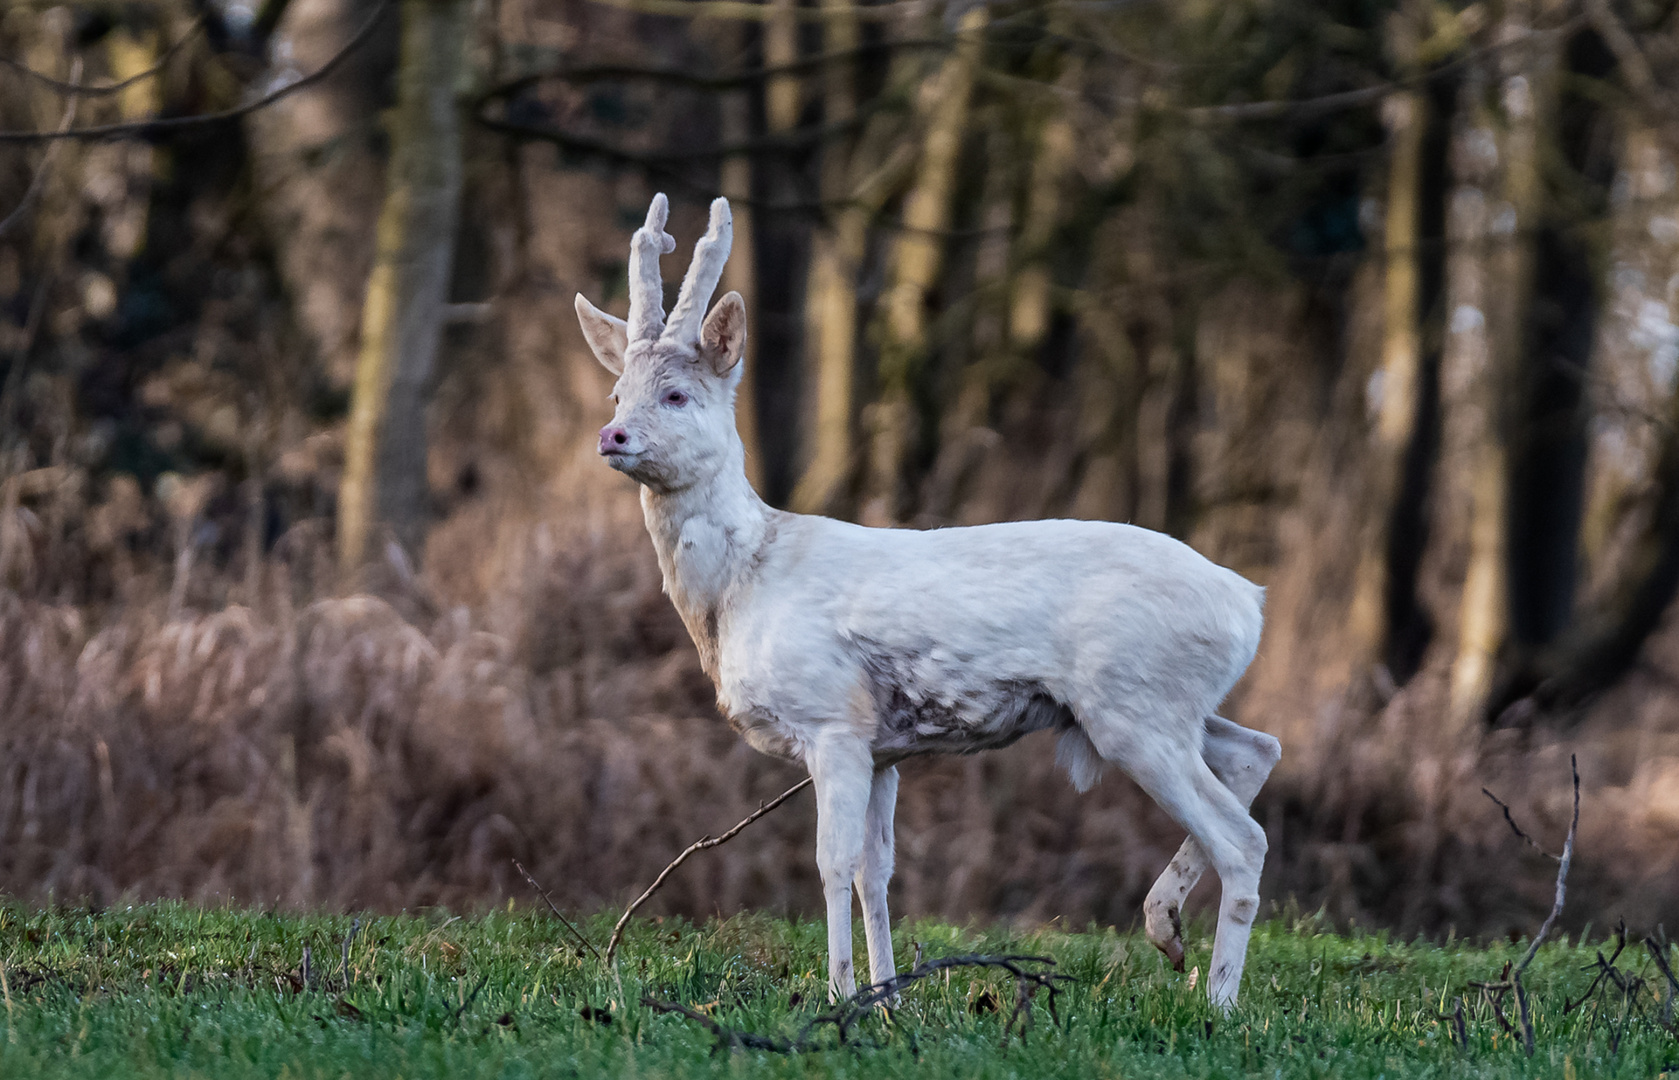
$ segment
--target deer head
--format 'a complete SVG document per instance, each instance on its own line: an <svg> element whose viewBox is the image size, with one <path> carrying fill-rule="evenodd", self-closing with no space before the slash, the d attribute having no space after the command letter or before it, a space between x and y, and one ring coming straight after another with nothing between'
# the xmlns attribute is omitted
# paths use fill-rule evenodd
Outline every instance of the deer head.
<svg viewBox="0 0 1679 1080"><path fill-rule="evenodd" d="M629 261L630 304L627 322L602 312L579 293L574 302L583 333L598 360L617 377L611 400L616 404L613 420L599 432L599 452L611 466L661 494L679 491L709 479L723 468L739 467L740 445L734 422L734 396L741 377L747 324L744 301L736 291L726 294L706 316L704 311L720 279L732 243L732 218L726 198L712 202L708 232L699 242L667 324L658 256L674 251L675 240L663 231L669 211L666 196L654 196L644 225L633 236Z"/></svg>

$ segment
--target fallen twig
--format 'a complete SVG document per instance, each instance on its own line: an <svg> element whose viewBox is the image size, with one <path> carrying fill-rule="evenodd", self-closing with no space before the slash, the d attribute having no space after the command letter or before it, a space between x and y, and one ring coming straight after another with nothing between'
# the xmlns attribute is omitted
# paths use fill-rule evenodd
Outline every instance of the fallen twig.
<svg viewBox="0 0 1679 1080"><path fill-rule="evenodd" d="M641 999L643 1005L658 1012L680 1015L705 1027L718 1040L712 1049L715 1054L726 1048L732 1049L737 1047L765 1050L778 1053L791 1053L801 1049L787 1040L726 1028L701 1012L677 1003L660 1001L650 996L645 996Z"/></svg>
<svg viewBox="0 0 1679 1080"><path fill-rule="evenodd" d="M1647 936L1644 941L1646 948L1666 982L1665 994L1660 1022L1672 1031L1672 1019L1675 997L1679 995L1679 978L1676 977L1666 957L1667 949L1665 943L1660 944L1652 937Z"/></svg>
<svg viewBox="0 0 1679 1080"><path fill-rule="evenodd" d="M819 1026L830 1024L835 1025L842 1043L846 1041L850 1028L876 1006L893 998L904 988L939 971L961 967L1001 968L1014 976L1018 986L1023 982L1031 984L1033 993L1042 987L1049 990L1048 1007L1055 1022L1060 1023L1056 1008L1057 982L1070 981L1072 977L1045 971L1035 971L1021 965L1055 965L1054 959L1039 956L962 954L924 961L909 971L884 981L864 987L830 1012L813 1017L801 1034L800 1041L806 1041ZM1022 1010L1017 997L1016 1010L1005 1027L1005 1037ZM1025 1008L1029 1014L1031 994L1027 994Z"/></svg>
<svg viewBox="0 0 1679 1080"><path fill-rule="evenodd" d="M489 981L489 975L484 975L478 982L471 991L453 1012L453 1020L458 1022L464 1013L472 1004Z"/></svg>
<svg viewBox="0 0 1679 1080"><path fill-rule="evenodd" d="M807 777L772 800L764 804L722 835L715 838L706 835L682 851L655 879L652 884L627 907L615 924L602 963L610 964L629 921L637 910L648 901L674 871L694 853L724 844L761 817L776 809L792 796L811 784L813 779Z"/></svg>
<svg viewBox="0 0 1679 1080"><path fill-rule="evenodd" d="M1032 1025L1032 1003L1038 989L1048 990L1048 1006L1053 1020L1059 1024L1056 1000L1059 982L1071 981L1071 976L1035 969L1035 965L1054 967L1054 959L1036 956L964 954L933 959L918 964L911 970L884 981L866 986L829 1011L811 1018L793 1039L741 1031L725 1027L704 1014L680 1004L644 997L641 1003L660 1012L681 1015L702 1024L717 1040L714 1053L726 1048L744 1047L782 1053L801 1053L819 1048L813 1039L821 1028L831 1025L837 1030L840 1044L845 1044L854 1025L908 986L940 971L961 967L997 968L1006 971L1016 979L1016 1004L1004 1027L1005 1044L1018 1021L1023 1042Z"/></svg>
<svg viewBox="0 0 1679 1080"><path fill-rule="evenodd" d="M341 978L342 988L347 990L349 986L349 956L353 941L360 928L360 919L356 917L342 944Z"/></svg>
<svg viewBox="0 0 1679 1080"><path fill-rule="evenodd" d="M1614 964L1623 951L1626 941L1625 925L1624 920L1619 924L1616 935L1617 941L1616 947L1607 961L1600 950L1597 951L1595 964L1585 966L1584 970L1596 969L1597 973L1592 983L1579 999L1570 1004L1565 1004L1563 1015L1567 1015L1583 1004L1593 996L1606 977L1611 978L1620 986L1620 980Z"/></svg>
<svg viewBox="0 0 1679 1080"><path fill-rule="evenodd" d="M606 962L588 939L562 914L549 895L522 864L516 859L512 859L513 864L536 892L542 897L553 914L591 954L604 965Z"/></svg>

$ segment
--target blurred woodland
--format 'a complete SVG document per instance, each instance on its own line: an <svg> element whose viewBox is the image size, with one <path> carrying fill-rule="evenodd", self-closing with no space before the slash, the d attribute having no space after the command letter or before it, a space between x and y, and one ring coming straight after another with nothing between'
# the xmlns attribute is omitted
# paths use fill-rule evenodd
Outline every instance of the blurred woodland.
<svg viewBox="0 0 1679 1080"><path fill-rule="evenodd" d="M773 504L913 528L1052 515L1117 519L1167 531L1269 587L1267 636L1226 714L1281 737L1285 759L1254 809L1271 838L1265 896L1408 932L1508 933L1548 909L1554 867L1510 835L1484 784L1559 847L1576 752L1584 807L1566 922L1679 921L1679 19L1671 0L949 0L7 0L0 18L0 822L0 889L68 900L167 895L305 906L473 905L528 894L509 862L517 856L569 907L620 904L702 831L719 832L799 774L744 747L718 718L694 651L663 595L632 485L594 459L610 383L576 330L574 292L623 313L628 238L656 190L672 196L673 281L716 193L733 200L738 241L724 284L745 294L753 323L739 417L755 482ZM895 913L1129 922L1182 835L1121 775L1076 798L1044 736L1000 753L905 765ZM674 878L653 911L819 910L811 804L798 800Z"/></svg>

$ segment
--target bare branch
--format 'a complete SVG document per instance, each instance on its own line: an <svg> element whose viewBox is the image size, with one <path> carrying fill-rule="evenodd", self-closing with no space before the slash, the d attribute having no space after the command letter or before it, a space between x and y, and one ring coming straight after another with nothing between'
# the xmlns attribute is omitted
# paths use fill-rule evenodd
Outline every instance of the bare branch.
<svg viewBox="0 0 1679 1080"><path fill-rule="evenodd" d="M593 0L601 5L642 14L663 15L694 19L712 19L762 22L770 17L771 6L747 0ZM793 14L798 19L817 20L839 18L872 21L888 21L920 7L914 0L901 0L878 5L859 5L843 7L796 7Z"/></svg>
<svg viewBox="0 0 1679 1080"><path fill-rule="evenodd" d="M160 74L168 65L176 53L197 36L203 25L203 16L195 19L186 33L167 47L152 67L113 84L82 85L74 74L69 81L60 81L8 57L0 56L0 65L11 69L63 96L88 97L113 95L135 84Z"/></svg>
<svg viewBox="0 0 1679 1080"><path fill-rule="evenodd" d="M1481 791L1502 810L1504 818L1516 835L1535 850L1554 860L1559 858L1547 851L1521 829L1514 820L1509 806L1502 801L1484 786Z"/></svg>
<svg viewBox="0 0 1679 1080"><path fill-rule="evenodd" d="M1650 63L1632 36L1610 8L1607 0L1584 0L1585 16L1615 58L1627 87L1643 106L1659 110L1664 106Z"/></svg>
<svg viewBox="0 0 1679 1080"><path fill-rule="evenodd" d="M54 143L48 147L30 183L18 205L0 223L0 237L4 236L11 227L26 216L43 188L57 154L59 144ZM72 96L66 105L58 131L63 132L68 130L73 122L79 105L79 98ZM79 56L73 59L69 85L74 86L79 82L83 66L82 60Z"/></svg>
<svg viewBox="0 0 1679 1080"><path fill-rule="evenodd" d="M852 1027L875 1007L890 1000L905 988L940 971L960 967L999 968L1014 976L1018 984L1023 981L1033 985L1032 993L1041 988L1049 990L1049 1009L1058 1023L1055 1007L1058 982L1071 981L1072 977L1051 972L1034 970L1023 965L1055 966L1053 958L1025 955L1002 955L962 954L925 961L909 971L878 983L866 986L831 1011L814 1017L801 1032L795 1045L806 1046L817 1027L829 1024L835 1026L843 1043ZM1005 1037L1023 1008L1018 996L1016 1009L1005 1028ZM1031 994L1027 992L1024 1008L1029 1011Z"/></svg>
<svg viewBox="0 0 1679 1080"><path fill-rule="evenodd" d="M1242 120L1271 119L1287 116L1295 117L1342 110L1376 103L1395 91L1414 88L1445 77L1487 56L1530 41L1567 36L1585 22L1584 16L1576 16L1554 27L1538 28L1460 55L1449 62L1412 77L1391 82L1307 99L1262 101L1191 107L1182 111L1193 119Z"/></svg>
<svg viewBox="0 0 1679 1080"><path fill-rule="evenodd" d="M1572 818L1559 863L1555 886L1554 903L1548 916L1533 939L1528 950L1513 972L1512 978L1519 990L1520 978L1534 958L1540 945L1544 940L1560 915L1564 905L1566 893L1566 881L1572 860L1579 818L1580 794L1580 781L1576 755L1571 755L1571 770L1573 794ZM1531 1030L1528 1034L1530 1054L1532 1049Z"/></svg>
<svg viewBox="0 0 1679 1080"><path fill-rule="evenodd" d="M650 886L627 907L615 925L606 950L603 963L610 964L622 937L623 932L634 913L649 900L679 866L695 853L726 843L755 821L779 807L792 796L812 784L812 778L807 777L769 802L761 805L756 810L719 837L705 836L685 849L658 875Z"/></svg>
<svg viewBox="0 0 1679 1080"><path fill-rule="evenodd" d="M1518 1015L1526 1054L1531 1058L1535 1049L1535 1040L1527 994L1522 982L1523 975L1561 913L1565 901L1567 876L1571 865L1579 820L1580 782L1576 756L1571 754L1571 771L1573 794L1573 805L1571 822L1560 859L1556 878L1554 902L1549 914L1534 937L1527 952L1510 974L1509 979L1514 991L1518 1007Z"/></svg>
<svg viewBox="0 0 1679 1080"><path fill-rule="evenodd" d="M606 961L587 938L560 912L547 891L543 889L518 859L512 859L513 864L531 887L542 897L553 914L591 954L604 965Z"/></svg>
<svg viewBox="0 0 1679 1080"><path fill-rule="evenodd" d="M1662 1025L1672 1031L1672 1015L1676 996L1679 996L1679 978L1676 978L1667 958L1667 948L1665 943L1659 943L1652 937L1647 936L1644 941L1646 948L1666 982L1661 1019Z"/></svg>
<svg viewBox="0 0 1679 1080"><path fill-rule="evenodd" d="M739 1047L764 1050L779 1053L794 1053L798 1048L784 1039L726 1028L699 1011L678 1003L661 1001L646 995L641 1000L643 1005L657 1012L680 1015L705 1027L718 1040L713 1049L714 1054L722 1049Z"/></svg>
<svg viewBox="0 0 1679 1080"><path fill-rule="evenodd" d="M384 13L392 7L396 0L382 0L348 42L318 69L255 100L234 108L213 113L183 117L157 117L138 121L48 132L28 132L0 131L0 143L30 143L69 139L100 139L157 136L185 129L209 126L242 119L328 77L341 65L346 58L369 39Z"/></svg>

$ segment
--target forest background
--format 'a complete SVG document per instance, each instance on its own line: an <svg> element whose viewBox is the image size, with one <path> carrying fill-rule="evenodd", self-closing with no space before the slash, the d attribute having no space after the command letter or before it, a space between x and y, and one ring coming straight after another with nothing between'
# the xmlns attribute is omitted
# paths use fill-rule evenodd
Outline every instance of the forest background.
<svg viewBox="0 0 1679 1080"><path fill-rule="evenodd" d="M164 896L330 907L470 906L524 894L515 856L572 908L618 904L699 833L728 825L799 774L744 747L717 715L695 653L663 595L632 485L594 459L610 383L576 330L574 292L622 313L628 237L657 189L673 196L674 272L719 192L733 200L738 241L724 284L745 294L753 322L739 415L754 481L773 504L878 524L920 527L1049 516L1108 518L1168 531L1269 588L1267 635L1227 714L1282 738L1285 758L1254 808L1271 841L1264 895L1408 933L1514 933L1549 907L1553 865L1511 836L1483 784L1551 839L1567 827L1570 753L1580 756L1584 800L1568 920L1649 927L1679 915L1679 623L1679 18L1669 0L1185 0L890 0L10 0L0 18L0 813L0 890L62 901ZM905 765L895 912L1126 924L1182 834L1117 773L1078 799L1036 738L1004 752ZM818 910L811 806L797 801L671 881L650 911Z"/></svg>

